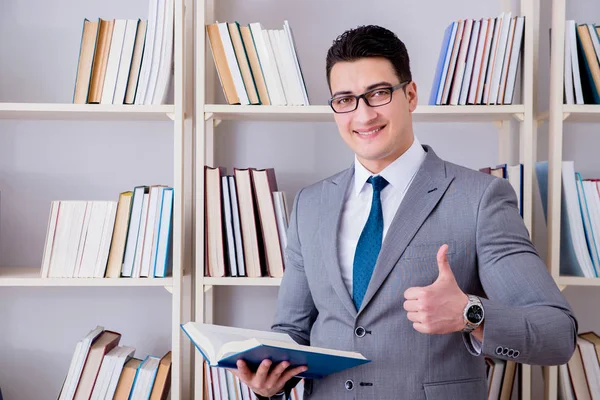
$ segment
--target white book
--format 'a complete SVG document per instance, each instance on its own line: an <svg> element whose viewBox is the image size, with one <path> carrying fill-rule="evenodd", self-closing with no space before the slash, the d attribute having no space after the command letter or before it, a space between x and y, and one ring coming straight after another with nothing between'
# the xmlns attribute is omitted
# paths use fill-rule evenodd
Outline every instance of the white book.
<svg viewBox="0 0 600 400"><path fill-rule="evenodd" d="M287 239L288 221L284 193L280 191L272 192L273 198L278 230L279 235L281 248L284 249L287 247Z"/></svg>
<svg viewBox="0 0 600 400"><path fill-rule="evenodd" d="M285 95L287 105L296 105L296 100L294 94L293 87L290 81L288 72L289 72L284 63L283 56L279 42L279 35L277 30L272 29L268 29L262 32L266 35L266 41L272 50L279 75Z"/></svg>
<svg viewBox="0 0 600 400"><path fill-rule="evenodd" d="M105 219L108 207L106 202L98 201L89 201L89 216L86 228L85 245L79 269L77 276L81 278L91 278L95 276L96 264L100 251L101 244Z"/></svg>
<svg viewBox="0 0 600 400"><path fill-rule="evenodd" d="M246 273L243 244L242 239L241 225L237 195L237 190L234 176L228 176L232 214L232 218L234 234L236 258L238 274L241 276L247 276Z"/></svg>
<svg viewBox="0 0 600 400"><path fill-rule="evenodd" d="M127 21L123 19L115 19L109 52L101 98L101 104L113 104L113 99L117 83L117 79L120 65Z"/></svg>
<svg viewBox="0 0 600 400"><path fill-rule="evenodd" d="M458 103L461 91L463 79L466 67L466 63L474 21L471 19L466 19L462 39L456 64L456 69L450 94L449 104L454 105L458 105Z"/></svg>
<svg viewBox="0 0 600 400"><path fill-rule="evenodd" d="M136 373L135 384L130 395L130 400L145 400L149 399L152 389L155 377L159 366L160 358L153 356L147 356L138 369Z"/></svg>
<svg viewBox="0 0 600 400"><path fill-rule="evenodd" d="M142 209L140 219L140 224L138 232L137 241L134 259L132 277L135 278L141 278L141 263L144 245L145 245L145 232L147 224L148 211L149 207L149 192L145 192L143 196Z"/></svg>
<svg viewBox="0 0 600 400"><path fill-rule="evenodd" d="M489 20L483 18L480 22L479 34L473 68L471 74L471 80L466 104L475 104L479 81L479 77L482 69L482 64L484 57L484 50L486 50L486 46L488 34Z"/></svg>
<svg viewBox="0 0 600 400"><path fill-rule="evenodd" d="M571 43L569 33L568 31L569 27L569 21L566 21L565 30L565 38L564 43L565 43L564 66L564 78L565 104L575 104L574 93L574 87L572 66L571 55Z"/></svg>
<svg viewBox="0 0 600 400"><path fill-rule="evenodd" d="M72 210L72 206L70 202L66 201L60 201L60 206L57 218L56 229L52 252L50 256L49 277L64 277L63 268L64 270L70 225Z"/></svg>
<svg viewBox="0 0 600 400"><path fill-rule="evenodd" d="M164 277L169 275L172 264L172 251L169 250L172 245L173 229L173 208L174 194L172 188L166 188L163 192L162 206L160 215L159 238L158 238L154 274L155 277Z"/></svg>
<svg viewBox="0 0 600 400"><path fill-rule="evenodd" d="M102 278L105 276L108 263L111 242L116 218L117 207L118 201L106 201L107 209L105 215L99 252L95 267L94 276L96 278Z"/></svg>
<svg viewBox="0 0 600 400"><path fill-rule="evenodd" d="M441 104L448 104L448 100L450 96L450 92L455 73L458 56L460 51L460 47L462 40L465 27L466 20L461 20L458 24L458 28L456 34L454 42L449 43L452 48L452 53L448 69L448 73L445 79L443 92Z"/></svg>
<svg viewBox="0 0 600 400"><path fill-rule="evenodd" d="M131 277L132 275L135 256L137 243L137 239L141 221L144 192L148 190L148 187L143 186L139 186L133 189L132 202L130 219L128 225L127 238L126 242L124 258L121 272L124 277Z"/></svg>
<svg viewBox="0 0 600 400"><path fill-rule="evenodd" d="M485 79L483 87L483 94L480 103L485 105L489 104L491 83L495 67L496 60L499 48L498 43L500 39L500 33L504 24L507 20L505 12L495 19L496 20L490 50L490 55L489 57Z"/></svg>
<svg viewBox="0 0 600 400"><path fill-rule="evenodd" d="M489 20L485 42L485 45L483 53L483 57L478 76L479 81L478 81L474 99L472 104L482 104L483 97L486 84L486 77L488 73L490 56L492 53L492 43L494 38L495 32L497 25L497 18L491 18Z"/></svg>
<svg viewBox="0 0 600 400"><path fill-rule="evenodd" d="M50 260L52 255L53 247L55 241L56 229L58 218L60 206L60 201L52 201L51 204L48 223L47 230L45 245L43 254L42 259L42 267L41 278L45 278L49 277L50 267Z"/></svg>
<svg viewBox="0 0 600 400"><path fill-rule="evenodd" d="M78 267L84 244L85 239L83 233L87 207L87 201L71 201L72 207L72 216L68 239L64 271L64 277L71 278L76 277L76 270Z"/></svg>
<svg viewBox="0 0 600 400"><path fill-rule="evenodd" d="M222 202L224 223L227 254L230 272L232 277L238 276L236 257L235 244L233 228L233 224L230 198L231 196L229 188L229 181L227 176L221 176L222 184Z"/></svg>
<svg viewBox="0 0 600 400"><path fill-rule="evenodd" d="M155 46L157 23L161 0L149 0L149 14L147 24L147 28L144 45L141 67L139 75L138 84L136 89L135 104L140 105L144 104L144 101L149 84L151 70L153 58L153 54L155 50Z"/></svg>
<svg viewBox="0 0 600 400"><path fill-rule="evenodd" d="M582 216L576 184L574 165L574 161L562 161L563 196L568 218L572 244L575 254L576 260L584 276L590 278L596 278L590 255L586 241Z"/></svg>
<svg viewBox="0 0 600 400"><path fill-rule="evenodd" d="M272 105L286 105L286 101L280 79L276 70L276 66L274 56L267 46L263 32L263 28L261 23L251 23L249 25L252 36L257 52L259 60L263 73L268 92Z"/></svg>
<svg viewBox="0 0 600 400"><path fill-rule="evenodd" d="M594 234L594 239L595 245L597 250L600 251L600 197L597 184L595 181L587 181L583 180L583 188L585 193L588 209L590 214L591 224Z"/></svg>
<svg viewBox="0 0 600 400"><path fill-rule="evenodd" d="M157 219L159 219L160 208L162 203L162 191L165 187L154 186L150 186L148 208L146 222L144 223L143 242L144 243L141 254L140 269L140 277L148 277L153 274L153 264L151 259L154 240L154 236L158 234L158 226ZM151 269L151 263L152 265L152 272Z"/></svg>
<svg viewBox="0 0 600 400"><path fill-rule="evenodd" d="M155 89L163 44L165 24L167 0L159 0L158 3L156 25L154 33L154 40L152 57L152 61L150 65L150 69L147 88L144 94L143 104L151 104Z"/></svg>
<svg viewBox="0 0 600 400"><path fill-rule="evenodd" d="M293 94L294 105L305 105L302 84L298 77L294 58L288 39L286 32L282 29L278 30L274 30L278 38L278 45L282 56L282 60L288 81Z"/></svg>
<svg viewBox="0 0 600 400"><path fill-rule="evenodd" d="M507 42L504 60L502 67L496 103L499 104L504 104L504 96L506 88L506 83L510 61L510 59L512 52L516 21L516 17L512 17L510 21L509 32L507 38Z"/></svg>
<svg viewBox="0 0 600 400"><path fill-rule="evenodd" d="M472 78L475 60L475 56L477 51L478 46L480 46L479 39L480 35L479 34L482 21L478 20L474 21L471 35L465 70L462 83L458 104L462 105L466 105L471 82Z"/></svg>
<svg viewBox="0 0 600 400"><path fill-rule="evenodd" d="M154 219L154 230L152 240L152 245L150 255L150 259L148 260L149 266L148 271L149 275L148 276L152 278L154 277L154 273L156 266L156 258L158 243L163 203L163 193L166 187L167 186L160 186L158 191L158 195L156 207L156 215Z"/></svg>
<svg viewBox="0 0 600 400"><path fill-rule="evenodd" d="M288 42L289 47L291 50L296 72L296 76L299 82L301 90L304 105L308 105L310 104L308 95L301 67L299 58L297 52L293 35L289 22L286 20L284 20L284 31L286 35Z"/></svg>
<svg viewBox="0 0 600 400"><path fill-rule="evenodd" d="M575 91L575 100L576 104L584 104L584 101L582 89L582 84L580 74L578 56L578 50L576 28L576 24L574 20L568 20L565 28L570 42L571 50L571 61L572 65L573 79Z"/></svg>
<svg viewBox="0 0 600 400"><path fill-rule="evenodd" d="M238 97L241 105L248 105L250 104L247 92L243 80L231 38L227 23L219 23L217 24L219 31L228 66L231 73Z"/></svg>
<svg viewBox="0 0 600 400"><path fill-rule="evenodd" d="M114 94L112 101L112 104L124 104L126 90L127 88L130 71L137 32L140 20L138 19L130 19L126 21L126 25L121 54L121 60L119 66Z"/></svg>
<svg viewBox="0 0 600 400"><path fill-rule="evenodd" d="M168 90L172 75L172 69L174 45L174 0L166 0L166 14L164 22L163 37L158 72L152 98L150 103L157 105L165 103L168 94Z"/></svg>
<svg viewBox="0 0 600 400"><path fill-rule="evenodd" d="M504 16L499 38L498 43L498 49L495 57L491 83L490 82L489 104L497 104L500 82L508 40L508 36L511 24L511 17L512 13L509 12Z"/></svg>
<svg viewBox="0 0 600 400"><path fill-rule="evenodd" d="M576 351L580 351L583 364L588 385L592 399L596 400L600 398L600 364L597 357L595 346L595 344L579 336L576 338L579 349L574 350Z"/></svg>
<svg viewBox="0 0 600 400"><path fill-rule="evenodd" d="M98 336L104 332L104 326L98 326L92 330L81 340L77 343L63 387L60 394L59 400L73 400L77 386L88 354L92 343Z"/></svg>
<svg viewBox="0 0 600 400"><path fill-rule="evenodd" d="M503 104L512 104L514 99L514 90L516 83L517 72L520 61L520 56L522 51L525 23L525 17L517 17L515 28L513 44L512 49L512 53L510 57L510 64L508 70L507 80L504 95L504 99Z"/></svg>

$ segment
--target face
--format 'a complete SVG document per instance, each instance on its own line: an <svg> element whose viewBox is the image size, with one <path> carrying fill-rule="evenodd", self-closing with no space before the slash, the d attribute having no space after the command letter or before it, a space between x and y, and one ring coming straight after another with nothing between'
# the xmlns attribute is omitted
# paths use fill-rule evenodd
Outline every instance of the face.
<svg viewBox="0 0 600 400"><path fill-rule="evenodd" d="M417 108L417 98L416 85L412 81L402 89L395 90L392 94L392 99L390 103L376 107L371 107L366 104L363 98L359 100L357 109L347 113L334 113L335 120L342 138L355 154L363 166L375 174L379 172L405 152L413 144L413 137L411 113ZM390 87L401 83L393 68L391 62L384 58L365 58L350 62L338 62L332 68L330 74L330 87L333 98L343 95L359 95L372 89Z"/></svg>

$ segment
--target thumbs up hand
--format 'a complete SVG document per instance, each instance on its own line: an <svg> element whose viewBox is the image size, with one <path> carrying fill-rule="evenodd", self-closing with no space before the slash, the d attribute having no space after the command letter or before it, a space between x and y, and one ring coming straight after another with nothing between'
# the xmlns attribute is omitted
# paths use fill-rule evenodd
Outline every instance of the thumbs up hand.
<svg viewBox="0 0 600 400"><path fill-rule="evenodd" d="M461 331L464 327L463 311L468 302L468 296L459 288L447 258L448 245L442 245L438 251L437 258L439 273L438 277L434 283L425 287L412 287L406 290L404 294L406 300L404 304L408 319L413 322L414 329L422 333L435 334L442 334Z"/></svg>

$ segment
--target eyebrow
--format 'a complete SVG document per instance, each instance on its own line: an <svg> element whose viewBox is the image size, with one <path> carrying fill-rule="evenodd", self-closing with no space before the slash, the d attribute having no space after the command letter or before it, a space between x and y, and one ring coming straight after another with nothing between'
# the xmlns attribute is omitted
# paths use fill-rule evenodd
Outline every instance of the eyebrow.
<svg viewBox="0 0 600 400"><path fill-rule="evenodd" d="M381 81L367 86L365 91L369 91L378 87L383 86L393 86L392 84L386 81ZM336 97L342 95L350 95L353 93L350 91L338 91L333 94L332 97Z"/></svg>

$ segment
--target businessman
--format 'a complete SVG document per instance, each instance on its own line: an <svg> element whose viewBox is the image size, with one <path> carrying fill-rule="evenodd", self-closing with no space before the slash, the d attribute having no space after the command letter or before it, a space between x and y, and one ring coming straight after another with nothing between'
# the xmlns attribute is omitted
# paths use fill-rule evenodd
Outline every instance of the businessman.
<svg viewBox="0 0 600 400"><path fill-rule="evenodd" d="M403 43L390 31L378 26L363 26L346 32L335 40L326 57L326 72L331 95L330 103L340 135L356 156L350 168L300 191L295 198L289 226L285 273L281 284L273 330L289 334L298 343L362 353L373 362L305 383L305 400L487 399L484 355L529 364L554 365L566 363L574 352L578 325L571 310L530 241L518 209L516 196L509 182L441 160L430 146L421 145L413 132L411 113L418 107L417 87L411 76L408 53ZM274 366L266 359L255 372L240 361L236 373L262 399L285 399L299 379L295 377L305 367L289 368L286 362Z"/></svg>

